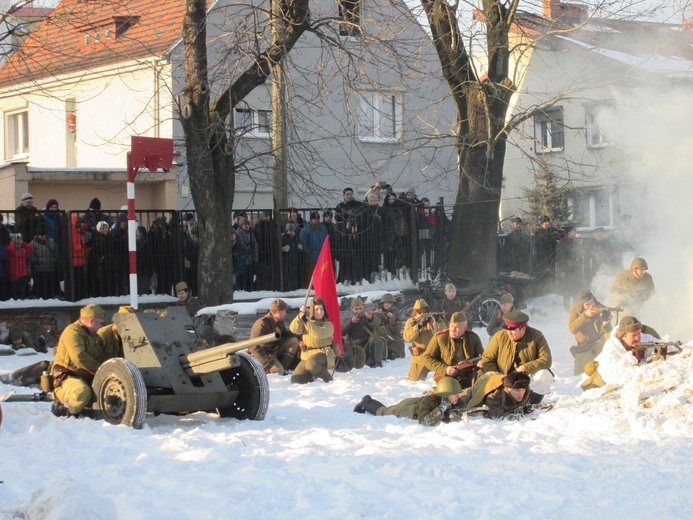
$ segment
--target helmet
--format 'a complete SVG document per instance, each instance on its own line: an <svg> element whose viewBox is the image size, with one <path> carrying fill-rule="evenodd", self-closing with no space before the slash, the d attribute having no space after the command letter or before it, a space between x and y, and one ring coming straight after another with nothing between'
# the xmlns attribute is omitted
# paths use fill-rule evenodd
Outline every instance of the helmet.
<svg viewBox="0 0 693 520"><path fill-rule="evenodd" d="M647 270L648 268L647 262L642 258L638 257L633 260L630 267L632 269L643 269Z"/></svg>
<svg viewBox="0 0 693 520"><path fill-rule="evenodd" d="M380 299L380 302L383 303L395 303L395 299L393 295L389 293L385 293Z"/></svg>
<svg viewBox="0 0 693 520"><path fill-rule="evenodd" d="M445 398L455 394L458 394L462 392L461 384L455 379L451 377L443 377L437 384L435 393L439 396Z"/></svg>

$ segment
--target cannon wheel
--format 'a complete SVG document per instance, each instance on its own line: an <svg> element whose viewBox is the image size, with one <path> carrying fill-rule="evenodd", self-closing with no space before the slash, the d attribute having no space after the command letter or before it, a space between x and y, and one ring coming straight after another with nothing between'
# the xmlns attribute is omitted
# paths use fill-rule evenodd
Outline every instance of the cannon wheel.
<svg viewBox="0 0 693 520"><path fill-rule="evenodd" d="M229 391L239 391L238 396L232 407L216 409L221 417L231 417L239 419L261 420L265 418L269 403L269 384L263 367L253 356L243 352L237 353L241 361L241 366L220 373Z"/></svg>
<svg viewBox="0 0 693 520"><path fill-rule="evenodd" d="M118 425L123 424L138 429L142 429L147 408L147 390L142 376L138 368L130 361L120 358L112 358L103 363L96 372L93 382L92 387L101 417L108 423Z"/></svg>
<svg viewBox="0 0 693 520"><path fill-rule="evenodd" d="M493 298L489 298L484 300L479 304L478 311L478 320L485 328L488 324L493 314L496 310L500 309L500 303L498 299Z"/></svg>

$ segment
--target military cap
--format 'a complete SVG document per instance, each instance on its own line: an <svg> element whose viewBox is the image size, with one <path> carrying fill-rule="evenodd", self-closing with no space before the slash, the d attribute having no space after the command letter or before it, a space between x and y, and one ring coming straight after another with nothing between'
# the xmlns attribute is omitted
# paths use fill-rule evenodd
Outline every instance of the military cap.
<svg viewBox="0 0 693 520"><path fill-rule="evenodd" d="M441 397L446 398L452 395L458 394L462 392L461 384L455 379L451 377L447 376L440 379L440 380L437 384L435 394Z"/></svg>
<svg viewBox="0 0 693 520"><path fill-rule="evenodd" d="M513 294L507 293L502 295L500 299L500 303L501 305L510 303L514 303L514 299L512 295Z"/></svg>
<svg viewBox="0 0 693 520"><path fill-rule="evenodd" d="M393 295L389 293L385 293L380 299L380 302L383 303L395 303L395 299Z"/></svg>
<svg viewBox="0 0 693 520"><path fill-rule="evenodd" d="M414 305L413 309L416 310L429 307L428 303L422 298L421 299L417 299Z"/></svg>
<svg viewBox="0 0 693 520"><path fill-rule="evenodd" d="M631 333L640 331L642 329L642 325L636 317L632 316L626 316L619 322L619 332L624 333Z"/></svg>
<svg viewBox="0 0 693 520"><path fill-rule="evenodd" d="M456 286L452 283L447 283L444 290L447 291L449 291L456 290Z"/></svg>
<svg viewBox="0 0 693 520"><path fill-rule="evenodd" d="M520 327L528 322L529 318L526 314L519 311L511 311L504 314L503 317L505 324L503 328L512 330Z"/></svg>
<svg viewBox="0 0 693 520"><path fill-rule="evenodd" d="M466 322L467 318L464 312L460 311L453 313L450 320L451 323L459 323Z"/></svg>
<svg viewBox="0 0 693 520"><path fill-rule="evenodd" d="M648 269L648 265L646 261L642 258L638 257L633 260L630 267L632 269L643 269L647 270Z"/></svg>
<svg viewBox="0 0 693 520"><path fill-rule="evenodd" d="M269 308L270 311L278 311L287 310L288 308L288 304L282 300L278 298L277 298L270 303Z"/></svg>
<svg viewBox="0 0 693 520"><path fill-rule="evenodd" d="M503 380L503 384L506 388L519 389L529 389L530 377L526 373L518 372L510 372Z"/></svg>
<svg viewBox="0 0 693 520"><path fill-rule="evenodd" d="M89 304L82 308L80 312L80 318L98 318L105 319L105 313L102 307L98 305L93 304Z"/></svg>
<svg viewBox="0 0 693 520"><path fill-rule="evenodd" d="M178 292L185 291L189 291L189 288L186 282L183 281L176 284L175 289L176 293Z"/></svg>
<svg viewBox="0 0 693 520"><path fill-rule="evenodd" d="M590 301L594 299L594 295L593 294L589 289L585 289L585 290L580 291L577 296L578 301L582 302L580 303L585 303Z"/></svg>
<svg viewBox="0 0 693 520"><path fill-rule="evenodd" d="M360 307L364 306L364 303L361 298L357 297L351 300L350 308Z"/></svg>

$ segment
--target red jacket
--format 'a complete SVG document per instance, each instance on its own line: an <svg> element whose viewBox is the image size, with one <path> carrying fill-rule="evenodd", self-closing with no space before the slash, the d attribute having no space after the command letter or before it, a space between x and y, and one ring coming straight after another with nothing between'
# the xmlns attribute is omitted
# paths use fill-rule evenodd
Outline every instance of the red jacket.
<svg viewBox="0 0 693 520"><path fill-rule="evenodd" d="M12 282L24 277L29 277L28 266L28 257L33 251L33 247L31 244L23 243L18 246L12 240L7 248L8 254L8 270L9 280Z"/></svg>

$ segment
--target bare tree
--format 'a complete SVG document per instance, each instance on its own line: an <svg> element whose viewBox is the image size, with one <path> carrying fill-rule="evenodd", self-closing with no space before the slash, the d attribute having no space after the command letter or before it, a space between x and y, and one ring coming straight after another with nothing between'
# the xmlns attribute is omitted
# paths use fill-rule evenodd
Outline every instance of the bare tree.
<svg viewBox="0 0 693 520"><path fill-rule="evenodd" d="M200 224L200 250L198 275L201 297L209 306L231 301L233 296L232 281L231 222L229 211L233 204L235 184L235 169L233 137L226 122L235 105L268 78L274 65L281 61L308 27L309 11L307 0L285 0L277 11L283 18L284 30L275 32L268 48L258 52L247 68L215 99L210 98L207 58L206 0L187 0L183 28L183 38L185 49L185 86L183 92L185 102L181 109L182 120L186 143L187 163L191 189Z"/></svg>

